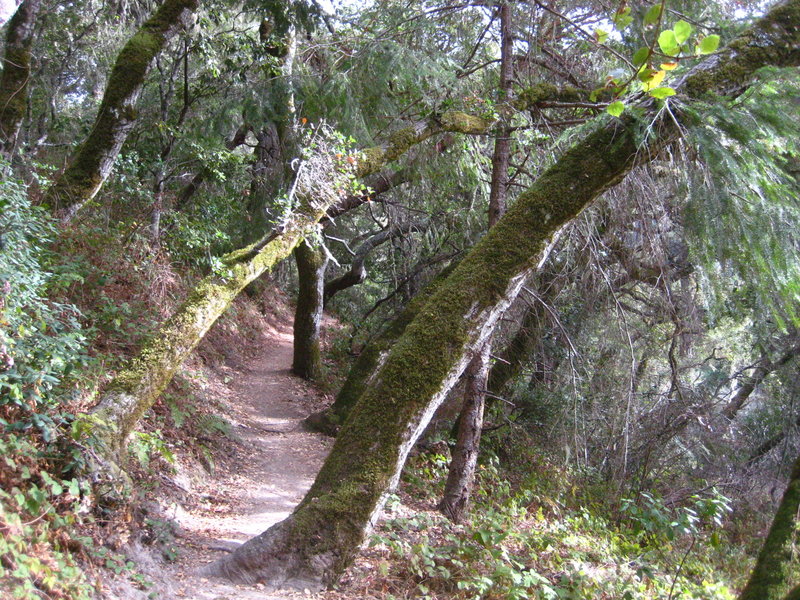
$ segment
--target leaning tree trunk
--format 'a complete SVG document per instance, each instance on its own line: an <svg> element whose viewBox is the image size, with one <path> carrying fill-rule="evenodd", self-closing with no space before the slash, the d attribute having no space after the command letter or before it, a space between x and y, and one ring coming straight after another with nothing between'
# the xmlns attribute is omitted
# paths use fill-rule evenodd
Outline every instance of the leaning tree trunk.
<svg viewBox="0 0 800 600"><path fill-rule="evenodd" d="M189 20L198 6L199 0L166 0L156 12L149 18L120 51L110 75L97 116L89 134L70 160L66 168L46 192L45 200L64 221L68 221L90 200L95 196L111 172L114 162L137 119L137 104L147 76L155 58L166 46L169 41Z"/></svg>
<svg viewBox="0 0 800 600"><path fill-rule="evenodd" d="M465 372L466 384L463 407L459 417L458 437L453 453L443 496L436 508L454 523L460 523L467 511L474 482L482 430L486 388L488 376L491 341L489 340L475 356Z"/></svg>
<svg viewBox="0 0 800 600"><path fill-rule="evenodd" d="M670 121L659 125L652 117L640 120L651 127L649 143L643 143L634 118L606 121L569 150L528 189L490 232L479 242L435 292L390 351L381 369L362 395L336 439L333 448L307 495L288 518L252 539L206 569L207 573L240 581L318 589L334 583L352 561L378 515L390 490L396 485L409 450L468 363L470 356L485 344L510 300L515 296L553 234L605 190L620 181L636 164L646 162L681 134ZM681 87L691 95L739 94L750 85L756 69L766 65L800 65L800 0L781 3L729 47L699 66Z"/></svg>
<svg viewBox="0 0 800 600"><path fill-rule="evenodd" d="M27 109L28 93L28 85L30 78L31 46L33 39L35 21L41 0L24 0L19 6L9 22L6 38L2 75L0 79L0 152L7 159L11 158L17 146L19 132Z"/></svg>
<svg viewBox="0 0 800 600"><path fill-rule="evenodd" d="M797 334L783 337L782 343L790 345L776 361L772 361L768 354L763 355L757 362L750 377L746 378L733 396L722 410L722 415L728 419L733 420L745 404L753 392L770 374L783 366L800 354L800 343L798 343Z"/></svg>
<svg viewBox="0 0 800 600"><path fill-rule="evenodd" d="M298 271L299 286L294 325L294 342L292 372L296 375L308 380L318 379L322 371L320 329L323 312L323 298L324 276L328 260L327 254L319 245L315 246L304 240L295 248L294 253Z"/></svg>
<svg viewBox="0 0 800 600"><path fill-rule="evenodd" d="M84 417L85 424L78 429L90 431L96 445L90 467L98 470L96 492L101 497L107 493L111 502L117 494L117 477L123 476L118 467L126 440L137 422L164 390L184 360L197 345L216 320L247 285L289 256L296 245L317 228L320 220L329 208L341 200L340 189L354 173L342 172L340 161L333 154L321 154L309 160L313 166L299 170L297 186L298 207L279 230L268 235L258 242L224 256L220 270L202 280L190 293L187 299L167 321L152 335L129 365L111 382L90 415ZM454 112L443 115L438 122L413 125L395 132L386 144L364 150L354 169L356 177L364 177L376 172L401 156L412 147L443 131L457 131L468 133L487 130L489 124L482 119Z"/></svg>
<svg viewBox="0 0 800 600"><path fill-rule="evenodd" d="M789 583L788 578L791 574L794 551L794 542L796 534L797 513L800 506L800 457L794 464L789 482L757 560L749 581L739 596L738 600L779 600L783 598Z"/></svg>
<svg viewBox="0 0 800 600"><path fill-rule="evenodd" d="M312 430L335 436L344 423L358 400L372 382L392 347L405 331L406 327L414 320L429 298L452 271L455 265L447 267L410 301L379 335L368 343L349 370L345 381L339 391L333 404L325 410L312 414L303 421L304 425Z"/></svg>

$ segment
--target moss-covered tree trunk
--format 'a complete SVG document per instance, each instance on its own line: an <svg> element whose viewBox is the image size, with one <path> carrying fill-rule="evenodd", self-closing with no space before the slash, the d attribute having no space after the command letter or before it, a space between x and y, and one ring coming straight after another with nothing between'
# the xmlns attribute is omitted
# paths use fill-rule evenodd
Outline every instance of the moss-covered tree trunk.
<svg viewBox="0 0 800 600"><path fill-rule="evenodd" d="M140 418L152 405L169 383L181 364L217 319L248 284L289 256L297 244L318 227L319 222L329 208L341 199L338 187L345 182L334 183L337 166L335 156L323 154L310 160L315 164L300 171L295 187L298 206L280 228L257 242L223 257L220 272L208 276L193 288L187 299L176 311L150 338L131 362L111 383L86 421L98 445L93 466L109 475L109 493L114 494L114 477L121 475L116 465L120 458L127 438ZM386 144L366 149L361 153L363 159L354 166L356 176L365 177L379 170L414 146L445 130L440 123L407 127L393 134ZM459 113L449 113L451 117L445 117L449 127L467 133L487 126L484 120ZM100 486L97 491L101 494L106 491ZM343 174L345 180L353 175Z"/></svg>
<svg viewBox="0 0 800 600"><path fill-rule="evenodd" d="M436 508L453 522L459 523L467 512L474 482L481 439L491 344L489 340L472 360L465 373L466 383L463 407L458 420L458 437L453 453L443 496Z"/></svg>
<svg viewBox="0 0 800 600"><path fill-rule="evenodd" d="M223 257L223 266L218 273L211 274L194 287L184 302L177 310L144 345L136 357L111 383L92 412L92 418L98 424L92 427L95 436L112 459L120 457L126 439L139 419L163 391L190 352L195 348L212 325L247 285L290 255L295 246L314 228L322 212L298 215L282 234L272 236L269 240L235 252Z"/></svg>
<svg viewBox="0 0 800 600"><path fill-rule="evenodd" d="M779 600L783 598L791 582L787 579L793 571L794 551L794 543L796 536L797 513L800 508L800 458L798 458L793 467L789 482L757 560L755 567L747 584L739 596L739 600Z"/></svg>
<svg viewBox="0 0 800 600"><path fill-rule="evenodd" d="M197 7L200 0L165 0L155 12L127 42L117 57L109 78L97 116L89 134L71 158L67 166L46 192L45 200L64 221L70 220L84 204L95 196L111 172L114 162L137 119L136 106L147 76L155 58L180 29L188 23Z"/></svg>
<svg viewBox="0 0 800 600"><path fill-rule="evenodd" d="M371 340L361 352L349 371L345 381L339 391L333 404L328 408L305 419L304 424L310 429L334 436L344 423L357 401L376 375L394 343L401 337L409 323L413 321L428 299L455 267L451 266L446 268L401 310L398 316L389 323L378 336Z"/></svg>
<svg viewBox="0 0 800 600"><path fill-rule="evenodd" d="M324 275L328 260L327 253L318 245L312 245L308 241L304 241L295 248L294 253L298 271L299 286L294 325L294 339L292 373L307 380L319 379L322 370L320 329L323 312Z"/></svg>
<svg viewBox="0 0 800 600"><path fill-rule="evenodd" d="M5 158L10 159L16 148L21 127L27 109L28 93L28 84L30 79L31 45L33 40L35 23L41 0L23 0L9 22L6 36L2 75L0 79L0 152Z"/></svg>
<svg viewBox="0 0 800 600"><path fill-rule="evenodd" d="M486 342L510 300L514 298L553 234L605 190L620 181L636 163L645 162L678 137L679 129L667 121L662 128L650 116L643 121L653 126L649 143L644 145L634 119L605 120L554 164L519 199L438 288L389 351L384 364L358 400L309 492L290 516L207 568L209 574L225 576L237 581L316 588L332 584L353 559L384 504L387 495L397 482L409 451L472 356ZM682 86L691 95L738 94L748 87L757 69L767 64L800 65L800 0L781 3L727 49L704 63Z"/></svg>

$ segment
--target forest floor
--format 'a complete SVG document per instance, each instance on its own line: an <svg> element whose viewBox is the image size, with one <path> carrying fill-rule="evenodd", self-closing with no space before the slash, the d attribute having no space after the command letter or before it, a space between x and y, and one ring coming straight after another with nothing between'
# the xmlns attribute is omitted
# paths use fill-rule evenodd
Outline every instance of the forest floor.
<svg viewBox="0 0 800 600"><path fill-rule="evenodd" d="M302 590L266 590L263 585L241 586L200 575L202 567L289 515L308 490L332 445L333 439L302 429L301 420L324 405L324 396L309 384L291 374L292 348L292 323L284 319L272 323L261 337L262 347L248 350L247 355L257 357L246 361L226 361L214 368L209 384L226 409L225 419L232 424L229 436L232 442L222 458L215 461L211 472L194 470L179 461L169 483L181 493L157 497L158 510L171 527L170 562L155 556L152 549L131 542L124 550L136 564L137 570L152 582L152 587L137 594L130 585L119 581L110 586L111 597L216 600L233 600L322 597Z"/></svg>

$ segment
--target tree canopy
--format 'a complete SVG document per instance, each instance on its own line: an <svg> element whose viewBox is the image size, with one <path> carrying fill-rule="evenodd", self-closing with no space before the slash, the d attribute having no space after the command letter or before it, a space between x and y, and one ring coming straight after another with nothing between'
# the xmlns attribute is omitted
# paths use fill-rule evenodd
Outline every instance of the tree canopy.
<svg viewBox="0 0 800 600"><path fill-rule="evenodd" d="M669 586L648 588L644 566L624 598L673 597L678 580L695 596L706 580L682 566L699 543L708 566L725 539L732 545L750 517L764 538L728 585L743 598L789 598L797 581L792 538L798 501L797 368L800 351L800 256L798 186L800 2L530 0L373 2L138 0L70 2L23 0L5 25L0 96L0 419L8 461L0 470L0 528L18 537L0 547L0 574L8 574L19 597L86 597L78 549L58 541L89 527L80 515L124 514L141 503L146 485L131 459L181 446L151 420L184 379L186 366L223 315L235 320L243 296L263 306L278 288L295 298L293 373L333 393L333 404L306 419L306 426L336 436L334 445L314 484L290 516L207 567L205 573L248 584L319 589L335 585L360 553L415 453L442 440L453 456L444 496L431 503L453 521L471 524L470 503L483 501L481 468L491 464L513 493L546 506L539 461L581 490L581 501L648 552L666 538L679 563ZM469 597L549 597L552 582L508 561L519 581L502 593L496 571L481 593L465 578L456 587ZM506 546L476 534L487 551ZM25 548L34 533L44 551ZM47 566L30 571L38 551ZM324 331L325 313L338 324ZM430 559L447 571L450 559Z"/></svg>

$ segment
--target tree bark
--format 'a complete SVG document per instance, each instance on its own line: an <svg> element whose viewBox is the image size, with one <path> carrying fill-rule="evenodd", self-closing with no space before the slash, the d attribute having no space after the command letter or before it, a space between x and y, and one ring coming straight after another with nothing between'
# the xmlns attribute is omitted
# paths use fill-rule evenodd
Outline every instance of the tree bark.
<svg viewBox="0 0 800 600"><path fill-rule="evenodd" d="M321 247L312 245L303 240L295 249L294 254L298 270L299 286L294 325L294 344L292 370L293 374L308 380L318 379L322 372L320 329L323 312L323 295L324 275L328 260L327 254Z"/></svg>
<svg viewBox="0 0 800 600"><path fill-rule="evenodd" d="M760 358L753 369L752 375L745 379L744 383L741 385L722 411L722 415L732 421L745 404L754 390L759 385L773 372L787 363L800 354L800 343L797 342L796 335L784 338L784 343L788 342L792 344L776 361L772 361L766 354Z"/></svg>
<svg viewBox="0 0 800 600"><path fill-rule="evenodd" d="M463 407L457 420L457 434L443 497L437 507L444 515L454 522L460 522L467 511L473 486L482 431L491 344L491 338L473 360L467 370L467 382ZM492 163L488 218L488 229L492 228L506 212L508 179L512 131L509 125L511 107L507 105L501 110L504 114L500 131L496 137ZM513 40L510 3L504 2L499 5L501 41L501 63L499 85L501 96L507 104L510 100L513 71Z"/></svg>
<svg viewBox="0 0 800 600"><path fill-rule="evenodd" d="M493 227L506 211L506 193L508 185L508 172L510 159L512 131L508 123L504 122L496 138L492 162L492 171L489 204L489 227ZM499 6L501 30L501 63L499 89L504 102L509 102L511 98L513 73L514 69L513 56L512 8L510 3L504 2ZM510 115L510 111L505 109L505 122Z"/></svg>
<svg viewBox="0 0 800 600"><path fill-rule="evenodd" d="M800 458L798 458L793 467L789 482L775 516L769 532L765 540L748 583L742 591L738 600L779 600L783 598L791 571L794 541L796 533L797 512L800 507Z"/></svg>
<svg viewBox="0 0 800 600"><path fill-rule="evenodd" d="M419 230L425 227L425 223L407 222L390 226L368 239L355 250L355 255L352 260L350 269L342 275L327 282L324 286L324 300L326 304L337 293L361 283L366 279L365 261L369 253L382 244L397 236L406 234L413 230Z"/></svg>
<svg viewBox="0 0 800 600"><path fill-rule="evenodd" d="M395 236L408 231L417 226L414 222L387 228L367 241L358 248L349 271L328 283L324 284L324 276L328 260L326 255L321 248L311 248L304 242L295 249L295 255L298 271L298 298L294 323L294 356L292 373L309 380L317 379L321 373L320 330L323 308L333 294L360 283L367 277L364 262L368 253L374 248Z"/></svg>
<svg viewBox="0 0 800 600"><path fill-rule="evenodd" d="M17 146L19 133L27 109L28 93L31 65L31 47L33 39L36 19L41 0L24 0L19 6L9 22L6 36L2 75L0 79L0 152L6 158L10 160Z"/></svg>
<svg viewBox="0 0 800 600"><path fill-rule="evenodd" d="M178 211L183 210L188 204L194 195L202 186L208 174L207 169L201 168L181 190L178 194L172 210ZM250 129L249 125L243 123L237 130L231 138L224 143L227 150L231 151L244 144Z"/></svg>
<svg viewBox="0 0 800 600"><path fill-rule="evenodd" d="M146 79L155 58L192 16L200 0L166 0L125 45L118 55L110 76L98 113L90 133L70 160L65 170L57 178L45 194L45 201L66 223L89 201L95 196L111 172L114 162L137 119L137 103Z"/></svg>
<svg viewBox="0 0 800 600"><path fill-rule="evenodd" d="M491 342L487 341L483 348L476 354L466 371L466 387L463 407L459 417L458 439L454 449L443 496L436 508L454 523L460 523L467 511L474 482L483 424L486 386L488 377Z"/></svg>
<svg viewBox="0 0 800 600"><path fill-rule="evenodd" d="M355 404L373 380L386 358L390 349L402 335L407 327L416 317L429 298L452 271L454 264L445 269L405 306L397 317L376 337L363 349L349 371L346 379L339 391L334 402L329 408L311 415L304 420L304 425L310 429L334 436L345 422Z"/></svg>
<svg viewBox="0 0 800 600"><path fill-rule="evenodd" d="M660 123L651 117L643 119L653 127L648 143L643 143L633 118L606 120L560 158L516 202L439 287L391 349L383 365L354 407L310 491L290 516L209 567L206 572L239 581L317 589L334 583L355 555L382 508L388 493L396 484L408 453L446 394L466 367L469 356L485 344L499 319L546 247L552 235L606 189L620 181L636 164L650 161L661 148L679 138L680 130L671 122ZM695 69L681 87L692 96L716 94L738 95L748 87L757 69L768 64L783 66L800 64L800 0L793 0L779 4L729 47Z"/></svg>

